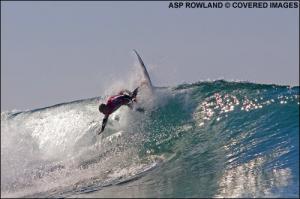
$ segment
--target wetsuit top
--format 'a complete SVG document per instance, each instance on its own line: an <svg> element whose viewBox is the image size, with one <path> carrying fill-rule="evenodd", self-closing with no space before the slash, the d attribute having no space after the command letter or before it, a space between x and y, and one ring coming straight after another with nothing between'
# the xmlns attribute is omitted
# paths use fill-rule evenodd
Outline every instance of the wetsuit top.
<svg viewBox="0 0 300 199"><path fill-rule="evenodd" d="M120 107L120 106L125 105L126 105L132 101L130 100L132 100L130 96L126 95L113 95L115 96L111 96L108 100L106 104L106 105L108 109L105 113L105 115L108 115L112 113Z"/></svg>

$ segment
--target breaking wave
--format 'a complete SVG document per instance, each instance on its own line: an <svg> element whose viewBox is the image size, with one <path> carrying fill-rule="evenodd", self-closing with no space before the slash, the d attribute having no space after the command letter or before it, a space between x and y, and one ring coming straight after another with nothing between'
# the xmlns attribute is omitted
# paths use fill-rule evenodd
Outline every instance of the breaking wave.
<svg viewBox="0 0 300 199"><path fill-rule="evenodd" d="M192 84L183 84L173 88L156 88L154 96L139 101L140 105L145 107L146 113L135 112L123 107L111 116L103 135L97 135L103 117L98 111L98 106L105 98L99 97L71 102L29 111L1 112L1 197L299 197L299 87L257 84L245 82L230 82L219 80L210 82L200 82Z"/></svg>

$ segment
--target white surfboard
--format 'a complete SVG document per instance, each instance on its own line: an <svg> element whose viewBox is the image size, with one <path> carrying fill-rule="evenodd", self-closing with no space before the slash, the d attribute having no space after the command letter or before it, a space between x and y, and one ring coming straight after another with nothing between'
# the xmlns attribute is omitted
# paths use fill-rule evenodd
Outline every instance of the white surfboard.
<svg viewBox="0 0 300 199"><path fill-rule="evenodd" d="M141 67L144 78L144 80L145 80L148 87L152 92L153 90L153 86L148 72L145 66L143 61L139 55L136 50L133 50L137 56L140 64L140 68Z"/></svg>

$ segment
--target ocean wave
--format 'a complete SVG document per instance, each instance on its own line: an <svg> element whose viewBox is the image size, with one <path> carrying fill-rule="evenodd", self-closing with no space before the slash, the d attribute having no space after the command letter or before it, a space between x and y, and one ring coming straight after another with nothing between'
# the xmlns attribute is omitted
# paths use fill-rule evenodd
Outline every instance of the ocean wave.
<svg viewBox="0 0 300 199"><path fill-rule="evenodd" d="M175 87L155 89L155 95L139 101L140 105L145 107L147 111L143 114L131 111L124 106L110 117L106 130L100 137L96 132L100 127L103 116L98 112L98 106L105 98L98 97L66 103L34 110L5 112L1 112L1 196L6 197L77 197L80 193L80 197L248 197L299 197L299 87L257 84L248 82L232 82L218 80L210 82L199 82L192 84L183 84Z"/></svg>

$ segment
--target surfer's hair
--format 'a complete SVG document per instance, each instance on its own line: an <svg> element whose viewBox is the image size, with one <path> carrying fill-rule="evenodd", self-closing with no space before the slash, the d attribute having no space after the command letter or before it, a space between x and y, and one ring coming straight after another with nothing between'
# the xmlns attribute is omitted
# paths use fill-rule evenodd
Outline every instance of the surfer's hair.
<svg viewBox="0 0 300 199"><path fill-rule="evenodd" d="M103 113L103 112L106 107L106 105L104 104L100 104L99 107L99 111Z"/></svg>

